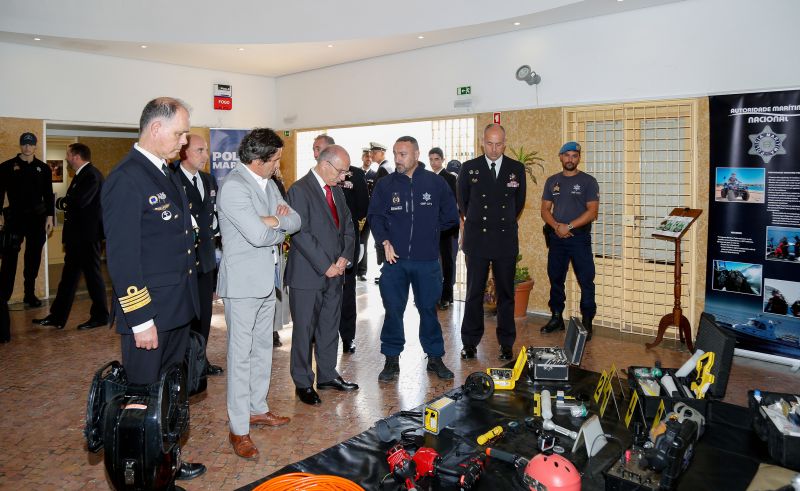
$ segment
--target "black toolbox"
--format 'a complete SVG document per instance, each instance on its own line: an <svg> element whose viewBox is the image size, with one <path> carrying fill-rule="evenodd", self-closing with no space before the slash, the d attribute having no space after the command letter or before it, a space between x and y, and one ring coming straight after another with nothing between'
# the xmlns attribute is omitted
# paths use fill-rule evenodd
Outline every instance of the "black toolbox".
<svg viewBox="0 0 800 491"><path fill-rule="evenodd" d="M782 432L764 410L762 406L768 406L782 399L788 402L797 400L795 394L770 392L761 391L761 402L757 401L754 396L755 391L751 390L748 393L748 403L755 432L761 440L766 442L769 455L783 466L793 470L800 471L800 436L795 436Z"/></svg>

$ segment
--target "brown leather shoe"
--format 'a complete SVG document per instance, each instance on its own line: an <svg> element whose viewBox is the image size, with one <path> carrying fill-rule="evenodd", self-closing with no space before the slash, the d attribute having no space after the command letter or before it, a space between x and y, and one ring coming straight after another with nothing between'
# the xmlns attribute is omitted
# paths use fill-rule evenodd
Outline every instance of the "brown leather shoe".
<svg viewBox="0 0 800 491"><path fill-rule="evenodd" d="M250 417L250 425L263 425L275 427L284 425L290 422L290 418L276 415L270 412L264 413L266 414L252 415Z"/></svg>
<svg viewBox="0 0 800 491"><path fill-rule="evenodd" d="M229 433L229 440L233 447L235 454L240 457L247 459L255 459L259 457L259 452L250 437L249 434L240 436Z"/></svg>

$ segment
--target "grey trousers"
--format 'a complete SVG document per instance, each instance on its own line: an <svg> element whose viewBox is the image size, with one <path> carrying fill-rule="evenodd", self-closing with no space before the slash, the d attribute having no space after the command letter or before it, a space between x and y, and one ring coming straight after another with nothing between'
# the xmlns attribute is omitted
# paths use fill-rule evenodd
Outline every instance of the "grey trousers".
<svg viewBox="0 0 800 491"><path fill-rule="evenodd" d="M343 277L327 279L328 287L322 290L290 289L289 301L293 324L293 330L290 363L290 373L297 388L308 388L314 384L314 373L312 369L312 342L313 340L317 367L317 382L322 383L330 381L340 376L336 369L339 335L338 331L341 313Z"/></svg>
<svg viewBox="0 0 800 491"><path fill-rule="evenodd" d="M268 412L267 397L270 383L273 342L272 330L275 311L275 296L273 292L268 298L223 298L228 335L227 374L227 408L231 433L239 436L249 434L249 419L251 414L262 414Z"/></svg>

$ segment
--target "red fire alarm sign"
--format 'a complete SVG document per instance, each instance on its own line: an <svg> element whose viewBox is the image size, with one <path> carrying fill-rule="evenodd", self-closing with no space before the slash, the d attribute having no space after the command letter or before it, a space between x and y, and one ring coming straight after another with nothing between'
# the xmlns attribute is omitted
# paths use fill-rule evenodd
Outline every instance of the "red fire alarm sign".
<svg viewBox="0 0 800 491"><path fill-rule="evenodd" d="M214 96L214 110L232 110L232 97L228 97Z"/></svg>

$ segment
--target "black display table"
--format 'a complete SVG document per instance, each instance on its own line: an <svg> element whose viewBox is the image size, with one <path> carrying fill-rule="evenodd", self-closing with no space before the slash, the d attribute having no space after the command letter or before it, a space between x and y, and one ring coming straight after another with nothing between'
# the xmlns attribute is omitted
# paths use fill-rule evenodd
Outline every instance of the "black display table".
<svg viewBox="0 0 800 491"><path fill-rule="evenodd" d="M401 437L401 431L417 429L423 445L436 449L445 459L445 464L452 468L470 453L483 453L485 447L476 445L476 437L497 425L504 425L504 434L489 446L530 458L537 453L536 436L524 425L524 418L532 415L534 392L546 387L552 391L565 388L564 384L531 384L524 381L525 372L514 391L498 391L486 401L477 401L464 397L457 400L457 421L435 436L421 430L421 419L394 414L387 419L393 441L382 442L375 427L301 461L291 464L264 478L239 489L250 490L273 477L292 472L336 475L352 480L368 490L401 489L389 476L382 489L380 483L389 472L385 454ZM720 402L710 402L705 433L696 446L693 461L680 480L678 488L687 490L708 489L745 490L762 462L775 463L766 454L766 447L751 431L749 409ZM621 456L624 449L612 439L587 465L586 449L571 456L572 440L557 434L560 445L566 449L565 456L583 473L582 490L602 490L606 486L601 472ZM474 490L526 490L511 464L489 459L483 476ZM590 398L599 379L599 374L572 367L568 394ZM630 434L609 402L602 424L604 432L614 435L628 448L632 442ZM571 417L568 412L556 411L554 406L554 423L578 431L583 419ZM510 432L507 423L519 421L519 429ZM458 489L438 485L434 479L430 489ZM620 402L621 413L627 406L627 402ZM457 388L448 392L451 396L461 391ZM595 405L589 405L590 412L596 412ZM422 411L423 404L413 411Z"/></svg>

